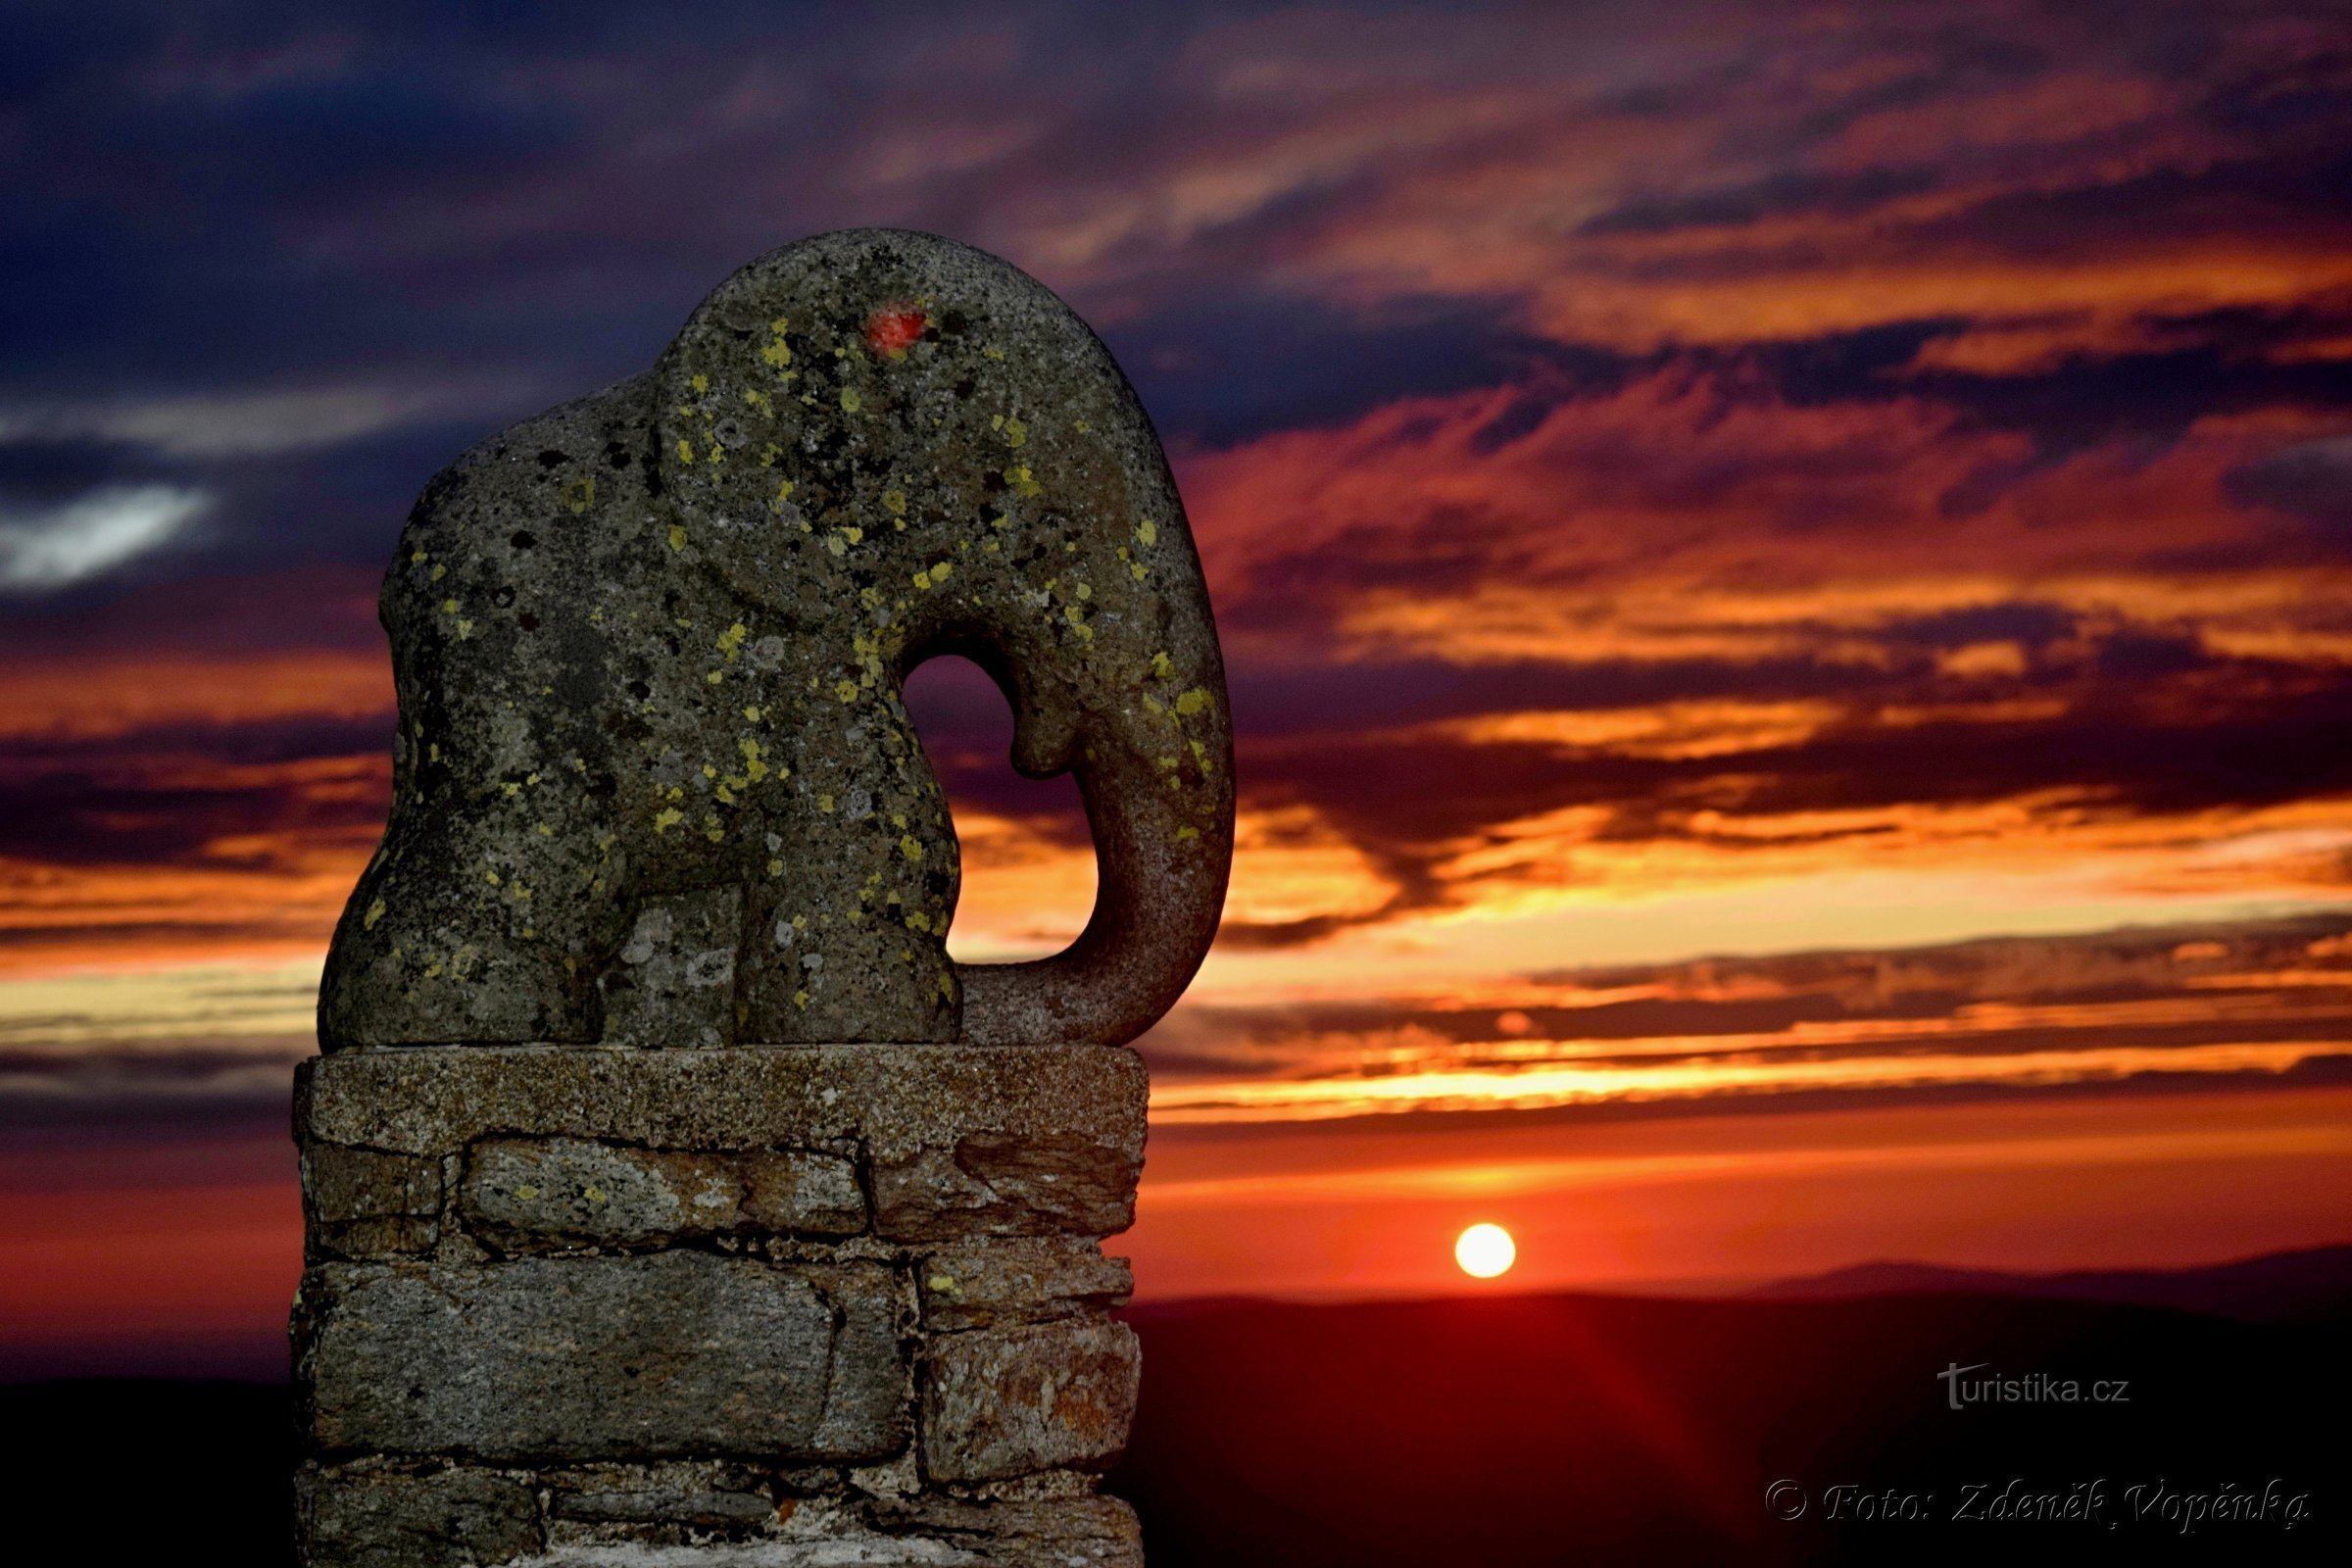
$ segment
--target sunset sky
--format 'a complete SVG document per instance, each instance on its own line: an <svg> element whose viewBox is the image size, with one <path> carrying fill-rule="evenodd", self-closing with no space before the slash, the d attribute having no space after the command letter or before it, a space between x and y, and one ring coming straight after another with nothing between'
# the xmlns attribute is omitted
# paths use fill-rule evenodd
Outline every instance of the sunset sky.
<svg viewBox="0 0 2352 1568"><path fill-rule="evenodd" d="M1154 1070L1153 1138L1133 1252L1143 1298L1553 1287L1723 1289L1886 1256L2016 1268L2195 1263L2352 1239L2352 30L2341 5L2063 4L785 7L51 5L13 6L0 74L0 1336L9 1368L236 1355L275 1334L300 1257L284 1105L328 932L384 818L393 695L374 589L412 499L437 466L504 424L647 367L704 292L761 250L842 225L923 227L997 251L1068 298L1127 368L1172 455L1219 613L1239 736L1240 842L1223 936L1189 999L1140 1045ZM1004 703L970 666L927 666L912 694L966 849L960 956L1050 952L1084 924L1093 865L1074 790L1011 775ZM1481 1218L1518 1233L1520 1267L1475 1288L1451 1267L1452 1234Z"/></svg>

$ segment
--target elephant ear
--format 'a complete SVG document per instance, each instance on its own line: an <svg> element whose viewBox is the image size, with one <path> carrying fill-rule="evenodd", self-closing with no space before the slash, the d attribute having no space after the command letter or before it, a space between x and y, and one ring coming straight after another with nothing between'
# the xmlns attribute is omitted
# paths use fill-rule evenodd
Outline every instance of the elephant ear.
<svg viewBox="0 0 2352 1568"><path fill-rule="evenodd" d="M697 558L773 618L817 698L858 711L844 743L889 750L914 743L898 696L905 673L932 654L962 653L993 673L1014 710L1014 766L1031 777L1075 772L1096 843L1100 888L1090 923L1068 951L1034 963L956 966L960 1039L972 1043L1127 1042L1162 1015L1196 972L1215 933L1230 866L1234 798L1231 729L1222 664L1200 562L1162 449L1124 376L1096 335L1048 289L999 259L931 235L861 229L821 236L770 254L734 275L697 309L656 374L660 480L674 518L672 549ZM823 877L824 856L810 854L790 874ZM856 888L825 890L848 906Z"/></svg>

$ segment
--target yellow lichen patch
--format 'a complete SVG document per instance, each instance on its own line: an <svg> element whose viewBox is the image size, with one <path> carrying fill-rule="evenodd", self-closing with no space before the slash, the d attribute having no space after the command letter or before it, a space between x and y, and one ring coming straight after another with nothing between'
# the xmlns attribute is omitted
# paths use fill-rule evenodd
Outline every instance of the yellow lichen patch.
<svg viewBox="0 0 2352 1568"><path fill-rule="evenodd" d="M784 869L782 859L771 858L766 864L766 874L771 878L781 877Z"/></svg>
<svg viewBox="0 0 2352 1568"><path fill-rule="evenodd" d="M460 641L469 640L474 628L475 624L471 619L461 618L456 625Z"/></svg>
<svg viewBox="0 0 2352 1568"><path fill-rule="evenodd" d="M494 869L490 869L485 872L487 881L493 887L502 886L502 880L498 872Z"/></svg>
<svg viewBox="0 0 2352 1568"><path fill-rule="evenodd" d="M1024 465L1006 468L1004 473L1004 480L1022 497L1033 497L1041 492L1042 487L1034 478L1029 467Z"/></svg>
<svg viewBox="0 0 2352 1568"><path fill-rule="evenodd" d="M804 990L795 993L793 1000L795 1006L805 1011L809 1002L809 993Z"/></svg>
<svg viewBox="0 0 2352 1568"><path fill-rule="evenodd" d="M1134 581L1140 582L1144 580L1148 574L1146 567L1140 564L1130 564L1129 572Z"/></svg>
<svg viewBox="0 0 2352 1568"><path fill-rule="evenodd" d="M713 669L707 673L706 678L707 682L713 685L718 684L723 680L723 670Z"/></svg>
<svg viewBox="0 0 2352 1568"><path fill-rule="evenodd" d="M1197 840L1200 836L1198 829L1189 824L1178 829L1176 837L1179 842L1185 842Z"/></svg>
<svg viewBox="0 0 2352 1568"><path fill-rule="evenodd" d="M674 524L668 530L667 539L669 547L673 552L682 553L688 541L687 531L682 525Z"/></svg>
<svg viewBox="0 0 2352 1568"><path fill-rule="evenodd" d="M363 929L371 930L385 914L387 906L383 899L374 900L365 913L363 921Z"/></svg>
<svg viewBox="0 0 2352 1568"><path fill-rule="evenodd" d="M1081 581L1076 587L1076 595L1081 601L1090 600L1092 595L1091 585Z"/></svg>
<svg viewBox="0 0 2352 1568"><path fill-rule="evenodd" d="M776 493L769 503L772 511L780 514L788 503L796 488L794 481L788 479L781 481Z"/></svg>
<svg viewBox="0 0 2352 1568"><path fill-rule="evenodd" d="M745 760L745 772L749 779L756 780L765 777L769 770L768 764L763 760L760 744L756 739L746 737L739 740L739 747Z"/></svg>
<svg viewBox="0 0 2352 1568"><path fill-rule="evenodd" d="M925 855L922 844L910 835L903 835L900 845L902 852L909 861L920 862Z"/></svg>
<svg viewBox="0 0 2352 1568"><path fill-rule="evenodd" d="M676 456L681 465L690 465L695 461L693 448L690 439L681 436L676 443Z"/></svg>
<svg viewBox="0 0 2352 1568"><path fill-rule="evenodd" d="M791 352L785 341L779 335L761 349L761 359L773 368L781 369L791 363Z"/></svg>
<svg viewBox="0 0 2352 1568"><path fill-rule="evenodd" d="M1157 529L1153 519L1146 518L1141 520L1136 530L1136 537L1141 544L1148 547L1155 545L1157 536Z"/></svg>
<svg viewBox="0 0 2352 1568"><path fill-rule="evenodd" d="M895 516L905 517L907 508L906 497L903 491L894 489L884 493L882 500L885 509Z"/></svg>
<svg viewBox="0 0 2352 1568"><path fill-rule="evenodd" d="M844 388L840 395L840 405L845 412L854 414L858 412L862 405L858 392L854 388Z"/></svg>
<svg viewBox="0 0 2352 1568"><path fill-rule="evenodd" d="M944 1001L952 1003L956 1000L956 990L953 977L943 971L938 977L937 988Z"/></svg>
<svg viewBox="0 0 2352 1568"><path fill-rule="evenodd" d="M707 374L699 372L690 377L690 385L697 394L707 393L710 386L710 381Z"/></svg>
<svg viewBox="0 0 2352 1568"><path fill-rule="evenodd" d="M858 690L858 682L848 679L839 680L834 689L837 699L845 705L856 701Z"/></svg>
<svg viewBox="0 0 2352 1568"><path fill-rule="evenodd" d="M828 534L825 543L825 548L829 554L838 559L846 556L848 544L842 533L838 531Z"/></svg>
<svg viewBox="0 0 2352 1568"><path fill-rule="evenodd" d="M717 638L715 645L729 662L739 660L741 650L748 636L748 629L742 622L736 622Z"/></svg>
<svg viewBox="0 0 2352 1568"><path fill-rule="evenodd" d="M657 834L661 834L683 820L684 812L673 807L666 807L656 815L654 826Z"/></svg>
<svg viewBox="0 0 2352 1568"><path fill-rule="evenodd" d="M555 835L551 825L545 822L537 822L534 829L539 836L551 838Z"/></svg>
<svg viewBox="0 0 2352 1568"><path fill-rule="evenodd" d="M430 581L439 582L446 576L447 568L444 564L437 563L433 565L430 575Z"/></svg>
<svg viewBox="0 0 2352 1568"><path fill-rule="evenodd" d="M1195 687L1180 695L1175 705L1176 711L1183 716L1192 716L1210 707L1213 700L1206 688Z"/></svg>
<svg viewBox="0 0 2352 1568"><path fill-rule="evenodd" d="M1154 677L1164 680L1172 677L1172 662L1169 656L1165 651L1154 653L1152 662L1152 667Z"/></svg>
<svg viewBox="0 0 2352 1568"><path fill-rule="evenodd" d="M440 608L443 614L455 615L460 608L460 602L453 598L444 601Z"/></svg>
<svg viewBox="0 0 2352 1568"><path fill-rule="evenodd" d="M904 922L908 928L926 933L931 931L931 922L923 911L917 910L906 914Z"/></svg>
<svg viewBox="0 0 2352 1568"><path fill-rule="evenodd" d="M1004 424L1004 434L1008 447L1017 448L1025 444L1027 432L1025 424L1017 417L1008 417Z"/></svg>

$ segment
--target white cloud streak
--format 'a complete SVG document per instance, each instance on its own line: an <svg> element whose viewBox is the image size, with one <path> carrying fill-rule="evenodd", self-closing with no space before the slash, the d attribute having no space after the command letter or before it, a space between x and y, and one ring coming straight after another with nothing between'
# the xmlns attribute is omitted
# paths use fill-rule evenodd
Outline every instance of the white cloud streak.
<svg viewBox="0 0 2352 1568"><path fill-rule="evenodd" d="M189 487L151 484L106 487L65 503L41 509L0 513L0 589L48 589L62 587L102 574L167 543L211 505L206 492Z"/></svg>
<svg viewBox="0 0 2352 1568"><path fill-rule="evenodd" d="M140 446L164 456L194 461L261 457L333 446L423 420L470 415L529 395L516 385L472 382L411 387L353 385L297 389L177 394L117 401L17 405L0 402L0 442L93 440Z"/></svg>

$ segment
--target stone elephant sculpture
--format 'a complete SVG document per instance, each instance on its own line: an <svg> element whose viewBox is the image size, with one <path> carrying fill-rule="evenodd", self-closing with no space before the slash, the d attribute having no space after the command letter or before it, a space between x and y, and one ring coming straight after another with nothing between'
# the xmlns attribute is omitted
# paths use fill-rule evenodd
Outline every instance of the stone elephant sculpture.
<svg viewBox="0 0 2352 1568"><path fill-rule="evenodd" d="M1046 288L1000 260L927 234L864 229L824 235L774 252L729 277L695 312L653 371L517 425L472 449L430 482L409 520L381 596L400 698L392 818L334 933L318 1009L323 1047L454 1043L1126 1042L1174 1003L1212 940L1228 876L1234 798L1230 719L1204 580L1164 455L1132 390L1098 338ZM966 654L997 679L1015 714L1014 767L1031 777L1075 771L1099 854L1099 900L1083 935L1063 954L1026 964L956 966L944 952L958 888L958 851L946 804L900 698L906 672L939 653Z"/></svg>

